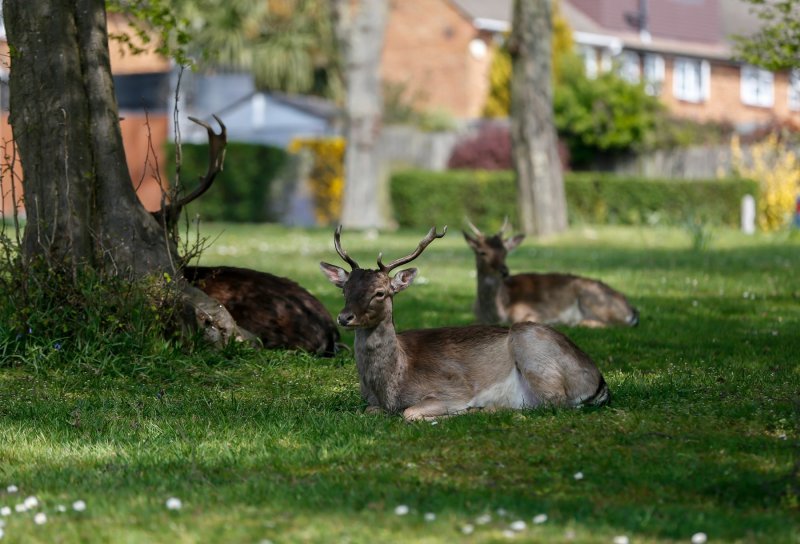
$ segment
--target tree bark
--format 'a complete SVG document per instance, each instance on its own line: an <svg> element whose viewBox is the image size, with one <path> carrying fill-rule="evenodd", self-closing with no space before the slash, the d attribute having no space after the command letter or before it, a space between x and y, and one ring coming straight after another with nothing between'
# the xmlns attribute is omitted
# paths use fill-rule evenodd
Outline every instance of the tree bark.
<svg viewBox="0 0 800 544"><path fill-rule="evenodd" d="M334 10L338 41L344 65L344 79L346 91L346 131L347 146L345 160L345 179L341 223L346 226L356 228L386 227L388 223L387 193L382 186L385 180L378 147L378 141L381 133L383 104L380 77L380 63L386 23L388 16L388 0L336 0Z"/></svg>
<svg viewBox="0 0 800 544"><path fill-rule="evenodd" d="M563 180L557 145L557 138L553 118L551 0L515 0L512 32L509 44L513 66L511 85L511 124L513 163L516 173L522 228L526 233L536 235L547 235L561 232L567 228L566 203Z"/></svg>
<svg viewBox="0 0 800 544"><path fill-rule="evenodd" d="M10 120L24 175L22 182L27 221L22 243L23 260L28 263L42 261L49 269L65 271L76 278L84 269L132 279L153 275L160 278L166 272L180 281L176 239L141 204L136 195L127 169L110 66L104 0L3 0L3 15L11 54L10 87ZM185 314L204 330L207 338L225 343L232 338L248 338L222 306L199 291L181 283Z"/></svg>

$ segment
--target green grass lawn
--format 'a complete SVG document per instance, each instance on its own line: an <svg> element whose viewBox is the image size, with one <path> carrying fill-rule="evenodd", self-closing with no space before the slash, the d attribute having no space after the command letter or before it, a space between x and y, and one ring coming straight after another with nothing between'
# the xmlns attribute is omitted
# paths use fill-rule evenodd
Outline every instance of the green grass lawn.
<svg viewBox="0 0 800 544"><path fill-rule="evenodd" d="M602 279L627 294L642 314L638 329L561 329L596 360L612 390L612 405L601 409L474 413L434 422L405 423L400 417L364 414L351 354L327 360L289 352L256 352L240 346L216 352L167 344L158 352L139 352L109 336L47 348L52 339L42 331L23 353L0 345L0 504L13 512L0 518L2 542L497 542L501 541L607 543L626 535L631 542L690 542L694 533L706 532L709 542L800 543L800 481L800 239L783 234L746 237L732 231L716 231L707 251L692 251L689 233L680 229L578 228L545 242L528 240L508 260L512 271L566 271ZM339 265L330 230L293 230L274 226L210 225L204 232L214 240L201 263L250 267L292 277L318 296L335 316L342 307L341 293L324 279L316 264L322 259ZM415 285L395 298L395 320L399 329L470 323L474 287L473 256L456 229L433 243L415 264L421 271ZM343 246L364 266L373 265L379 250L389 259L410 252L425 232L369 235L344 231ZM14 509L31 495L40 503L25 513ZM165 505L168 498L179 498L183 508L170 511ZM511 534L511 523L522 520L526 528ZM33 514L45 512L47 523L36 525ZM72 509L76 499L87 503L84 512Z"/></svg>

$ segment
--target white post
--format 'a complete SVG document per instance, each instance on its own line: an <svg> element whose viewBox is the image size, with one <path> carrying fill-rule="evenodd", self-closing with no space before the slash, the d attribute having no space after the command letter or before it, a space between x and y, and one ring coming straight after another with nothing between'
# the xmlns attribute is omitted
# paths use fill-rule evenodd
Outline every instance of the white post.
<svg viewBox="0 0 800 544"><path fill-rule="evenodd" d="M743 233L750 235L755 234L755 221L756 215L755 200L753 196L748 194L743 197L741 203L741 229Z"/></svg>

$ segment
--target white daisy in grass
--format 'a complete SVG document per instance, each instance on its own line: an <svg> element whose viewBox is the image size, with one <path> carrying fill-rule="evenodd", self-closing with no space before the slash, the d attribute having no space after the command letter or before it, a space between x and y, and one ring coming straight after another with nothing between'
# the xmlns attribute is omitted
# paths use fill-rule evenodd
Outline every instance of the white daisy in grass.
<svg viewBox="0 0 800 544"><path fill-rule="evenodd" d="M547 514L542 513L535 516L534 515L533 522L535 524L541 524L546 522L548 518Z"/></svg>
<svg viewBox="0 0 800 544"><path fill-rule="evenodd" d="M706 534L702 532L698 532L693 535L691 539L692 544L704 544L706 543L708 539Z"/></svg>
<svg viewBox="0 0 800 544"><path fill-rule="evenodd" d="M33 522L38 525L44 525L47 521L47 517L45 513L43 512L39 512L34 515Z"/></svg>
<svg viewBox="0 0 800 544"><path fill-rule="evenodd" d="M15 485L12 484L7 486L6 490L9 494L13 494L18 492L18 487Z"/></svg>
<svg viewBox="0 0 800 544"><path fill-rule="evenodd" d="M427 522L431 522L436 520L436 514L431 512L428 512L424 514L424 520Z"/></svg>
<svg viewBox="0 0 800 544"><path fill-rule="evenodd" d="M28 510L27 506L23 503L20 503L15 505L14 510L18 513L22 513L27 511Z"/></svg>
<svg viewBox="0 0 800 544"><path fill-rule="evenodd" d="M629 538L625 535L618 535L613 538L613 543L616 544L629 544Z"/></svg>
<svg viewBox="0 0 800 544"><path fill-rule="evenodd" d="M12 512L11 508L7 506L4 506L0 508L0 515L5 516L9 516Z"/></svg>
<svg viewBox="0 0 800 544"><path fill-rule="evenodd" d="M527 527L526 523L522 520L518 520L513 522L510 524L510 529L517 532L524 531Z"/></svg>
<svg viewBox="0 0 800 544"><path fill-rule="evenodd" d="M504 537L509 538L513 538L517 535L516 534L513 530L509 529L505 529L502 533Z"/></svg>
<svg viewBox="0 0 800 544"><path fill-rule="evenodd" d="M498 516L503 517L505 517L506 516L508 512L503 508L498 508L496 512Z"/></svg>
<svg viewBox="0 0 800 544"><path fill-rule="evenodd" d="M38 499L34 496L28 496L24 501L25 506L29 509L36 508L39 504L39 503Z"/></svg>
<svg viewBox="0 0 800 544"><path fill-rule="evenodd" d="M86 502L82 500L77 500L73 502L72 506L73 510L80 512L82 512L86 510Z"/></svg>
<svg viewBox="0 0 800 544"><path fill-rule="evenodd" d="M182 507L182 502L179 498L173 497L171 497L165 502L167 509L172 510L180 510Z"/></svg>
<svg viewBox="0 0 800 544"><path fill-rule="evenodd" d="M1 527L0 529L0 540L3 539L4 535L4 531Z"/></svg>
<svg viewBox="0 0 800 544"><path fill-rule="evenodd" d="M575 480L581 480L584 478L584 474L580 471L577 471L573 476Z"/></svg>
<svg viewBox="0 0 800 544"><path fill-rule="evenodd" d="M461 529L461 532L466 535L469 535L473 533L475 529L473 525L469 524L465 524Z"/></svg>
<svg viewBox="0 0 800 544"><path fill-rule="evenodd" d="M67 507L64 505L59 504L59 505L56 506L56 511L60 513L63 513L67 511Z"/></svg>
<svg viewBox="0 0 800 544"><path fill-rule="evenodd" d="M484 525L489 523L493 520L492 519L491 515L487 513L488 514L483 514L477 517L475 521L476 521L476 523L480 525Z"/></svg>
<svg viewBox="0 0 800 544"><path fill-rule="evenodd" d="M408 514L410 509L407 505L399 505L394 508L394 513L399 516L404 516Z"/></svg>

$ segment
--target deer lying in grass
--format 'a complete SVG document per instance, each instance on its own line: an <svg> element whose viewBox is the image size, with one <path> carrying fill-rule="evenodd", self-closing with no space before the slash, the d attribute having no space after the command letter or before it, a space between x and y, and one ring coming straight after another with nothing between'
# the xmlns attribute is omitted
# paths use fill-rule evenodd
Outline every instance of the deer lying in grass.
<svg viewBox="0 0 800 544"><path fill-rule="evenodd" d="M479 408L531 408L543 405L564 406L601 405L608 401L610 394L602 375L592 360L564 335L546 326L534 323L519 323L509 329L483 325L415 330L396 333L393 321L393 296L410 286L417 273L415 268L401 270L391 277L392 270L416 259L434 239L444 237L432 228L413 253L384 265L379 254L377 270L363 269L340 246L340 226L333 237L337 254L352 268L350 272L340 267L322 262L320 267L329 280L344 291L345 306L338 316L339 325L355 330L355 355L361 391L371 410L382 409L391 413L402 413L407 420L427 419L456 414Z"/></svg>
<svg viewBox="0 0 800 544"><path fill-rule="evenodd" d="M530 321L548 324L580 325L590 327L605 327L611 325L637 326L639 319L638 311L630 305L625 296L600 281L569 274L553 273L530 273L510 275L506 262L506 255L518 246L524 238L524 234L519 234L504 240L504 233L508 225L507 219L498 233L488 237L467 220L473 235L463 231L464 237L476 256L477 272L477 297L474 309L477 320L482 323L515 323Z"/></svg>
<svg viewBox="0 0 800 544"><path fill-rule="evenodd" d="M292 280L256 270L228 267L203 267L185 266L182 274L190 285L199 289L220 304L207 304L197 310L198 322L207 322L210 329L236 328L243 338L249 338L248 332L259 338L265 348L296 348L327 356L333 355L339 339L339 332L327 309L310 293ZM192 121L207 129L209 144L209 161L206 173L192 192L180 198L176 197L152 215L169 231L175 229L181 212L186 205L203 195L211 186L223 167L227 138L226 127L220 118L213 115L221 130L217 134L209 124L191 117ZM215 321L217 312L227 318L223 308L236 323L219 326Z"/></svg>
<svg viewBox="0 0 800 544"><path fill-rule="evenodd" d="M216 267L202 267L188 266L183 269L186 280L223 305L239 325L259 338L265 348L275 348L300 349L323 356L333 356L340 336L335 323L323 304L305 289L290 279L255 270L222 266Z"/></svg>

